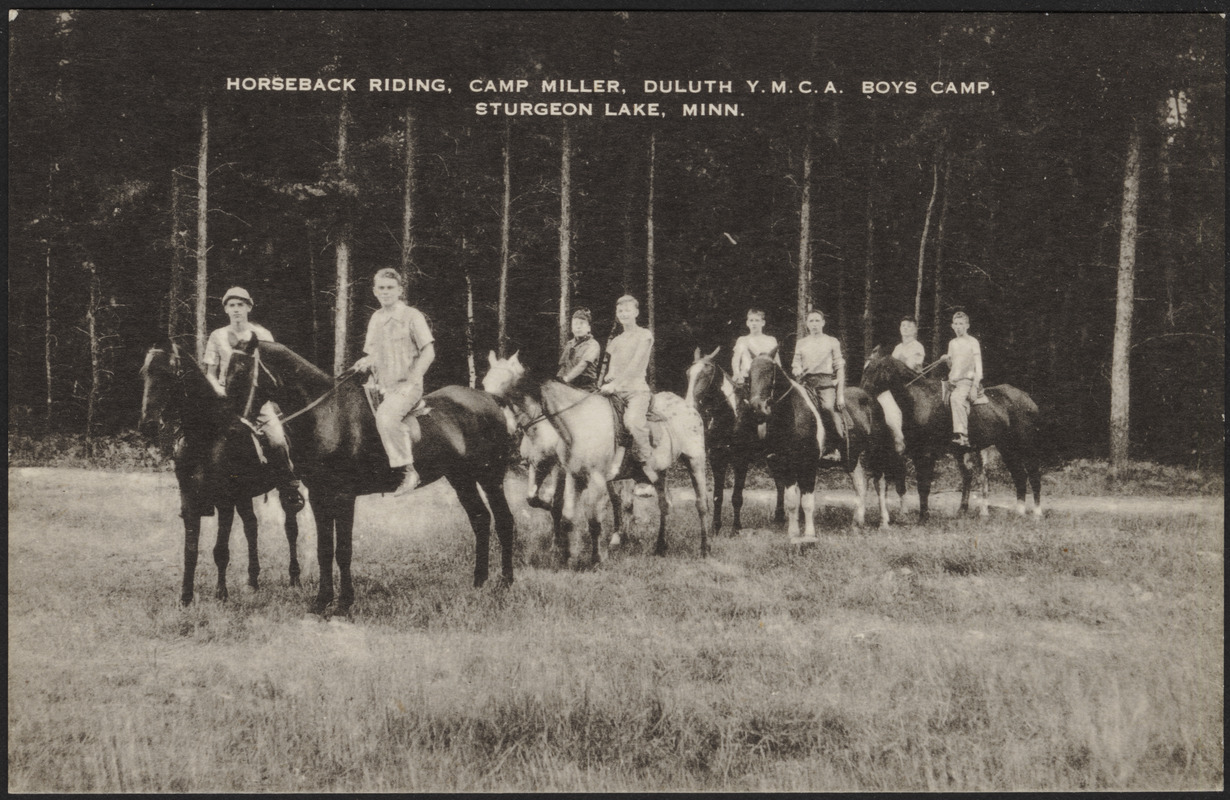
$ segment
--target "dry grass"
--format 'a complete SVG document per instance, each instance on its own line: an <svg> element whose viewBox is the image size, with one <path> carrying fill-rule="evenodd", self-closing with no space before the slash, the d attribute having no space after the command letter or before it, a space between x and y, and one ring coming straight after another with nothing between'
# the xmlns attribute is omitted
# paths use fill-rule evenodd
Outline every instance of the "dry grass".
<svg viewBox="0 0 1230 800"><path fill-rule="evenodd" d="M55 470L9 470L9 789L16 791L348 791L1214 789L1223 784L1223 521L1221 499L1174 502L1157 512L1091 512L1059 506L1038 525L996 511L988 523L960 518L852 535L848 507L826 507L821 545L799 558L776 530L716 540L713 557L700 561L691 503L676 499L670 554L662 560L635 546L591 572L559 571L551 561L543 515L519 507L518 581L510 588L470 589L473 539L450 489L432 486L407 500L361 499L356 542L357 623L303 621L315 580L314 538L307 523L301 547L307 587L288 589L277 503L261 504L263 589L239 593L246 564L240 532L232 534L231 602L177 607L182 542L171 476ZM207 523L197 591L212 595L212 524ZM753 501L746 522L764 526L768 509ZM955 496L938 501L939 515L951 515Z"/></svg>

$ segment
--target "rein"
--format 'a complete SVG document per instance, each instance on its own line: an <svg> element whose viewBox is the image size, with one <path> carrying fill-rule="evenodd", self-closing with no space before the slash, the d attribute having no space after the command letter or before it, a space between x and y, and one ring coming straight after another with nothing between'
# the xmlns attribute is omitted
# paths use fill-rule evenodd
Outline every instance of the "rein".
<svg viewBox="0 0 1230 800"><path fill-rule="evenodd" d="M919 374L906 383L905 386L908 387L926 375L932 370L944 362L942 357L919 372Z"/></svg>
<svg viewBox="0 0 1230 800"><path fill-rule="evenodd" d="M253 357L253 378L244 412L240 417L241 421L257 435L261 434L268 423L254 424L249 418L253 409L260 372L262 368L276 384L277 380L270 370L260 361L260 351L259 347L254 350ZM300 409L290 414L279 414L276 418L279 422L286 423L314 409L336 392L341 386L359 374L352 366L336 378L334 383L329 389Z"/></svg>

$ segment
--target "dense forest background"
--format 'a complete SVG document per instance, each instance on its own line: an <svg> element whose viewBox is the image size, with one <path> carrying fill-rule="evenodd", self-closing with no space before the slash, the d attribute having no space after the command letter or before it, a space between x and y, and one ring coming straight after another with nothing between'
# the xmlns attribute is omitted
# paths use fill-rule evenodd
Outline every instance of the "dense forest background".
<svg viewBox="0 0 1230 800"><path fill-rule="evenodd" d="M800 307L819 306L844 345L856 381L868 346L896 340L898 319L916 308L929 362L947 347L951 310L964 307L982 345L987 384L1010 382L1028 391L1048 415L1053 456L1105 455L1110 444L1113 340L1126 305L1131 445L1131 457L1220 468L1224 455L1225 21L1216 15L321 12L21 11L9 24L9 431L113 433L134 427L141 399L137 373L146 347L170 334L195 347L203 297L206 329L222 326L221 293L239 283L257 298L252 318L326 370L356 358L371 308L370 275L381 266L401 266L410 278L409 300L431 318L439 350L427 387L470 381L472 357L501 347L531 362L556 360L562 307L590 306L600 340L611 332L614 299L627 291L653 303L656 386L681 392L694 347L729 353L748 305L760 305L789 355ZM661 102L669 116L653 119L475 116L474 102L545 100ZM620 79L624 97L470 93L470 79ZM227 92L226 76L356 77L360 92ZM733 95L641 96L645 80L733 80ZM743 80L834 81L841 95L746 95ZM364 92L367 77L441 78L453 93ZM682 118L678 102L740 103L741 117ZM933 81L989 80L995 96L932 95ZM862 95L862 80L917 80L917 95Z"/></svg>

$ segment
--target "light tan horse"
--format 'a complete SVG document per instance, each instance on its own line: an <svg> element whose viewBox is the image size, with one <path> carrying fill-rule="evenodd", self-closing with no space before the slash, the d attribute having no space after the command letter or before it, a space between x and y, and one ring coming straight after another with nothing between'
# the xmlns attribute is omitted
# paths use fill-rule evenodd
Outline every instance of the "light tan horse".
<svg viewBox="0 0 1230 800"><path fill-rule="evenodd" d="M602 560L601 526L598 514L602 494L608 491L609 476L616 473L616 481L631 479L631 470L620 470L625 448L617 445L618 420L610 400L551 379L540 383L525 380L525 369L516 354L507 360L488 355L490 369L483 380L483 389L510 405L517 428L526 434L521 453L544 460L554 457L563 469L565 482L558 540L563 563L581 556L580 523L584 521L591 537L590 556L594 565ZM666 392L655 393L650 416L650 437L653 448L651 464L660 476L654 487L658 498L659 524L655 553L660 555L666 552L665 526L669 508L664 474L681 456L689 470L701 526L701 554L707 556L711 511L706 489L704 432L700 415L679 396ZM618 546L631 524L633 506L630 492L611 493L616 526L608 546ZM535 462L531 460L529 491L537 495Z"/></svg>

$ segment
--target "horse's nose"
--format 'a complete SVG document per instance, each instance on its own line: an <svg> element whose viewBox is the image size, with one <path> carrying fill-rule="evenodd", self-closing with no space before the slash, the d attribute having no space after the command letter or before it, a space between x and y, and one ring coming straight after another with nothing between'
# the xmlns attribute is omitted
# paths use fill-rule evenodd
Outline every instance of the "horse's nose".
<svg viewBox="0 0 1230 800"><path fill-rule="evenodd" d="M758 422L762 422L768 417L770 410L770 402L766 399L757 399L750 402L754 419Z"/></svg>

